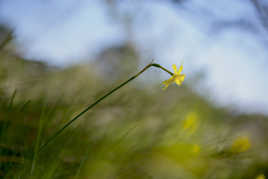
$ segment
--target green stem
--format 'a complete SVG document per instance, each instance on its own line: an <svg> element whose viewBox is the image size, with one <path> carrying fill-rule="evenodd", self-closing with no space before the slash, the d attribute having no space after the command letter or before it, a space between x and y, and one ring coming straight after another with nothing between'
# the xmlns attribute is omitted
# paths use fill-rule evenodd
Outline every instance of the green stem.
<svg viewBox="0 0 268 179"><path fill-rule="evenodd" d="M173 75L174 74L160 65L155 63L151 63L146 66L139 72L135 75L130 78L126 81L121 84L113 89L109 92L107 93L92 104L90 105L81 112L78 114L68 122L60 129L51 137L47 140L47 142L40 147L39 152L41 151L50 143L60 134L62 133L64 129L65 129L69 126L76 120L80 117L85 113L91 109L95 106L100 102L110 95L124 86L128 83L136 78L148 69L153 66L161 69L165 71L171 75Z"/></svg>

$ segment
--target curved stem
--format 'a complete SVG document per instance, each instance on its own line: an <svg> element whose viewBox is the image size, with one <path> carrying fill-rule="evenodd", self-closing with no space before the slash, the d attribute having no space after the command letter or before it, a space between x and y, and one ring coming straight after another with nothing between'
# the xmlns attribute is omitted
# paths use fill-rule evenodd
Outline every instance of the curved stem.
<svg viewBox="0 0 268 179"><path fill-rule="evenodd" d="M124 86L128 83L136 78L144 72L151 67L156 67L161 69L165 71L171 75L173 75L174 74L160 65L155 63L151 63L146 66L139 72L135 75L130 78L126 81L121 84L110 91L90 105L74 117L68 122L52 136L48 139L46 143L45 143L40 147L39 152L41 151L50 143L59 135L63 132L63 130L67 128L69 126L80 117L85 113L91 109L95 106L100 102L110 95Z"/></svg>

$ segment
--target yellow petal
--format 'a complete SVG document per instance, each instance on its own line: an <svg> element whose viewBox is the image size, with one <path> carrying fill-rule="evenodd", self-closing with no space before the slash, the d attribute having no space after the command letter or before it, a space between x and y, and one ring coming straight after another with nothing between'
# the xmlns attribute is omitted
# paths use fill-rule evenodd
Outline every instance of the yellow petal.
<svg viewBox="0 0 268 179"><path fill-rule="evenodd" d="M182 81L178 78L175 79L176 84L180 86L182 83Z"/></svg>
<svg viewBox="0 0 268 179"><path fill-rule="evenodd" d="M181 85L183 83L185 76L186 75L178 75L175 80L175 82L177 85Z"/></svg>
<svg viewBox="0 0 268 179"><path fill-rule="evenodd" d="M177 68L175 64L173 64L172 67L174 71L175 74L178 74L178 72Z"/></svg>
<svg viewBox="0 0 268 179"><path fill-rule="evenodd" d="M185 74L181 74L183 75L180 75L180 79L182 83L183 82L185 78Z"/></svg>
<svg viewBox="0 0 268 179"><path fill-rule="evenodd" d="M163 81L163 84L167 85L171 84L174 80L174 76L173 76L167 80Z"/></svg>
<svg viewBox="0 0 268 179"><path fill-rule="evenodd" d="M163 89L165 90L174 80L174 76L173 75L170 79L163 81L163 83L165 86Z"/></svg>
<svg viewBox="0 0 268 179"><path fill-rule="evenodd" d="M181 73L183 69L183 65L181 65L178 71L178 75L179 74Z"/></svg>

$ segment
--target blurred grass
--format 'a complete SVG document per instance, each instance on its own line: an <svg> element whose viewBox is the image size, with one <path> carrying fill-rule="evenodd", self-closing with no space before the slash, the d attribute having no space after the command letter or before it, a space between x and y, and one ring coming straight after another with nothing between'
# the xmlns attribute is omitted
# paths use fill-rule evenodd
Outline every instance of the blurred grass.
<svg viewBox="0 0 268 179"><path fill-rule="evenodd" d="M190 87L185 85L181 87L171 86L167 91L163 92L160 85L160 81L155 84L150 82L144 87L144 83L136 81L97 106L76 122L39 154L37 153L38 147L42 144L67 121L89 104L123 80L127 79L132 74L126 74L121 78L112 83L106 74L99 75L96 66L92 64L84 64L61 69L48 66L42 63L29 61L2 51L0 55L0 146L0 177L5 178L110 178L197 178L218 179L231 178L235 179L254 178L261 174L268 176L268 152L267 117L259 114L245 115L235 114L225 109L216 107L205 99L192 92ZM245 144L233 145L239 136L247 136L251 146L240 152L233 152L232 146L240 146Z"/></svg>

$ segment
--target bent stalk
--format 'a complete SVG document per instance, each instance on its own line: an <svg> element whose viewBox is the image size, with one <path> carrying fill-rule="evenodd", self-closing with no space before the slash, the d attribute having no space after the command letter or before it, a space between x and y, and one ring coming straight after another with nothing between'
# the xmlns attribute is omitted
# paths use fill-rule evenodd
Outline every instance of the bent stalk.
<svg viewBox="0 0 268 179"><path fill-rule="evenodd" d="M172 77L173 73L168 70L160 65L155 63L151 63L146 66L139 72L135 75L130 78L126 81L121 84L110 91L90 105L74 117L68 122L60 129L53 135L48 139L46 143L45 143L40 147L39 152L41 151L50 143L58 136L69 126L75 121L79 118L85 113L91 109L103 100L130 82L139 76L144 72L150 68L150 67L154 67L159 68L170 74Z"/></svg>

